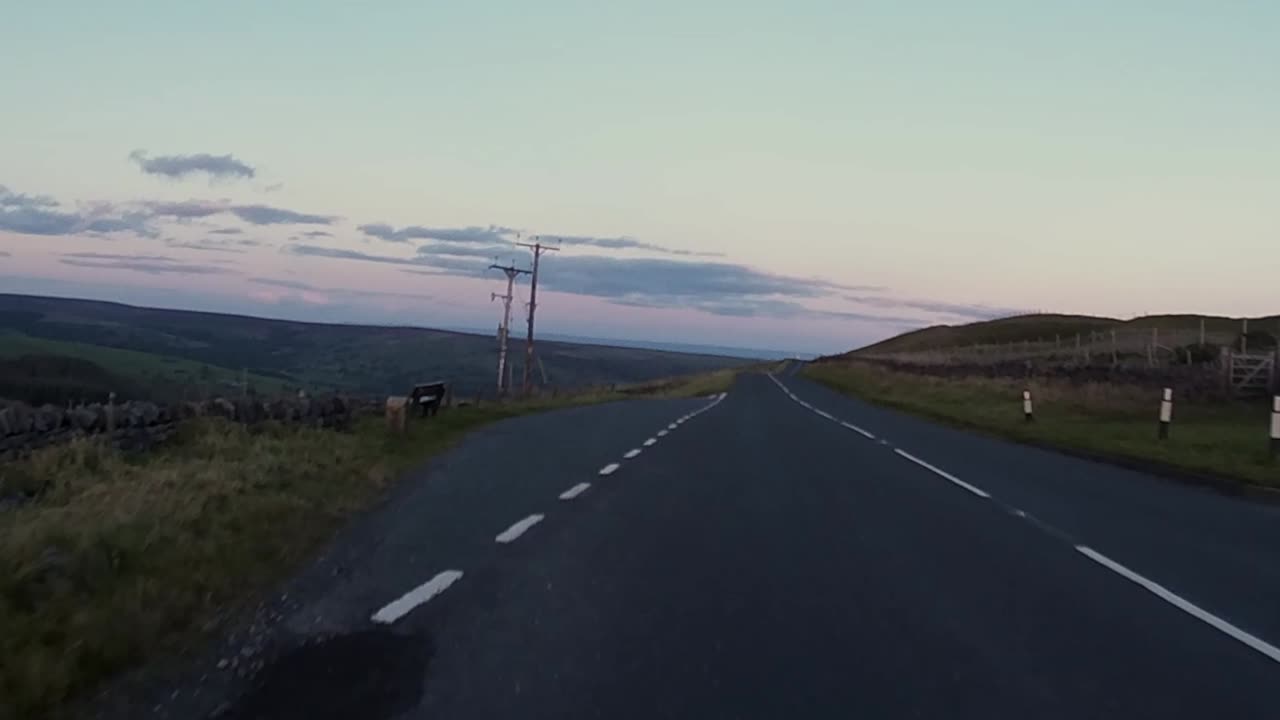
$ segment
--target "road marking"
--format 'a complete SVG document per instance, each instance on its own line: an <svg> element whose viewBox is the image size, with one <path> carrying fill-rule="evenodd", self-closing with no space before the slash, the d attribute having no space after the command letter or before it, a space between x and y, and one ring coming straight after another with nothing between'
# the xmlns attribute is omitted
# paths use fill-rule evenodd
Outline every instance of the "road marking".
<svg viewBox="0 0 1280 720"><path fill-rule="evenodd" d="M661 430L657 433L658 438L659 437L664 437L668 435L669 431L665 429Z"/></svg>
<svg viewBox="0 0 1280 720"><path fill-rule="evenodd" d="M586 482L582 482L572 487L559 495L560 500L572 500L584 492L590 487L590 483Z"/></svg>
<svg viewBox="0 0 1280 720"><path fill-rule="evenodd" d="M637 448L631 450L624 454L624 459L631 459L637 456L641 453L641 449Z"/></svg>
<svg viewBox="0 0 1280 720"><path fill-rule="evenodd" d="M677 424L673 423L672 423L668 425L668 430L673 430L678 428Z"/></svg>
<svg viewBox="0 0 1280 720"><path fill-rule="evenodd" d="M837 419L830 414L825 411L815 408L815 412L820 416L826 419L834 421Z"/></svg>
<svg viewBox="0 0 1280 720"><path fill-rule="evenodd" d="M657 442L657 438L652 437L643 442L644 447L649 447L653 445Z"/></svg>
<svg viewBox="0 0 1280 720"><path fill-rule="evenodd" d="M507 529L495 537L496 542L501 543L510 543L517 539L533 526L544 519L544 515L540 514L533 514L517 522Z"/></svg>
<svg viewBox="0 0 1280 720"><path fill-rule="evenodd" d="M873 440L877 439L875 435L857 426L847 422L841 421L841 425L846 428L854 431L869 439Z"/></svg>
<svg viewBox="0 0 1280 720"><path fill-rule="evenodd" d="M394 623L417 607L444 591L464 575L461 570L447 570L439 573L429 581L415 588L400 598L385 606L372 615L372 622L386 624Z"/></svg>
<svg viewBox="0 0 1280 720"><path fill-rule="evenodd" d="M1266 656L1276 662L1280 662L1280 649L1187 601L1160 585L1134 572L1086 546L1076 545L1076 550L1089 558L1127 579L1137 584L1163 600Z"/></svg>
<svg viewBox="0 0 1280 720"><path fill-rule="evenodd" d="M610 475L620 468L620 463L610 463L599 470L599 475L604 476Z"/></svg>
<svg viewBox="0 0 1280 720"><path fill-rule="evenodd" d="M969 484L921 459L914 456L900 449L895 449L895 453L925 468L980 497L987 498L991 497L988 493L974 486Z"/></svg>

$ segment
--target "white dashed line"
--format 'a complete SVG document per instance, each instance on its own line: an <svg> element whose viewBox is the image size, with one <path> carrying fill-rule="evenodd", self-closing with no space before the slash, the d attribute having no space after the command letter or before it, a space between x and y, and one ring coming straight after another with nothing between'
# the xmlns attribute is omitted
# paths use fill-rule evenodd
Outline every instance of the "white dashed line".
<svg viewBox="0 0 1280 720"><path fill-rule="evenodd" d="M841 421L841 425L846 428L854 431L862 435L867 438L872 440L877 439L875 435L857 426L850 423Z"/></svg>
<svg viewBox="0 0 1280 720"><path fill-rule="evenodd" d="M544 519L544 515L540 514L533 514L517 522L507 529L495 537L496 542L501 543L510 543L517 539L533 526Z"/></svg>
<svg viewBox="0 0 1280 720"><path fill-rule="evenodd" d="M669 434L669 431L665 429L661 430L657 433L658 438L659 437L664 437Z"/></svg>
<svg viewBox="0 0 1280 720"><path fill-rule="evenodd" d="M582 482L574 486L560 494L559 497L562 500L572 500L584 492L590 487L590 483L586 482Z"/></svg>
<svg viewBox="0 0 1280 720"><path fill-rule="evenodd" d="M644 447L649 447L653 445L657 442L656 438L652 437L643 442Z"/></svg>
<svg viewBox="0 0 1280 720"><path fill-rule="evenodd" d="M987 498L991 497L988 493L974 486L969 484L950 474L932 465L927 462L912 455L900 449L894 449L895 453L906 459L921 466L946 479L960 487L980 497Z"/></svg>
<svg viewBox="0 0 1280 720"><path fill-rule="evenodd" d="M1086 546L1077 545L1076 550L1112 571L1137 584L1161 599L1264 655L1276 662L1280 662L1280 649L1187 601L1160 585L1147 579Z"/></svg>
<svg viewBox="0 0 1280 720"><path fill-rule="evenodd" d="M674 423L670 423L667 428L668 430L672 430L677 429L678 425Z"/></svg>
<svg viewBox="0 0 1280 720"><path fill-rule="evenodd" d="M601 468L598 475L605 476L610 475L619 469L620 465L617 463L611 463Z"/></svg>
<svg viewBox="0 0 1280 720"><path fill-rule="evenodd" d="M642 451L638 448L631 450L624 454L624 459L630 459L634 458L639 455Z"/></svg>
<svg viewBox="0 0 1280 720"><path fill-rule="evenodd" d="M464 575L461 570L446 570L438 574L430 580L412 590L408 593L377 611L371 618L373 622L383 624L392 624L410 612L415 608L441 593Z"/></svg>

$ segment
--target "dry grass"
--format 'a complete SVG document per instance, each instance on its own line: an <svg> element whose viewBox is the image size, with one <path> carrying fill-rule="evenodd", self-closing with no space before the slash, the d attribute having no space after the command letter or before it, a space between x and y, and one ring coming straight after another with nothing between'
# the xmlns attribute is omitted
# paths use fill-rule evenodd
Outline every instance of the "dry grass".
<svg viewBox="0 0 1280 720"><path fill-rule="evenodd" d="M145 456L129 456L88 440L42 450L25 460L0 464L0 497L15 490L38 496L35 501L0 513L0 719L60 716L63 705L115 673L155 656L199 647L234 612L297 565L349 517L377 500L403 470L453 443L471 429L496 420L544 410L621 399L621 392L602 391L453 409L425 422L411 422L406 436L388 436L380 418L366 418L350 433L274 425L252 429L213 418L190 423L171 445ZM692 396L716 392L732 383L734 372L725 371L669 380L645 395Z"/></svg>
<svg viewBox="0 0 1280 720"><path fill-rule="evenodd" d="M981 378L942 378L897 372L865 362L811 364L803 374L845 393L940 420L1012 438L1119 458L1147 461L1172 468L1234 479L1249 484L1280 487L1280 466L1267 453L1269 406L1259 403L1198 404L1176 401L1170 440L1160 441L1156 436L1160 392L1134 386L1098 383L1077 384L1041 380L1029 382ZM1023 422L1021 392L1029 386L1035 399L1035 423Z"/></svg>

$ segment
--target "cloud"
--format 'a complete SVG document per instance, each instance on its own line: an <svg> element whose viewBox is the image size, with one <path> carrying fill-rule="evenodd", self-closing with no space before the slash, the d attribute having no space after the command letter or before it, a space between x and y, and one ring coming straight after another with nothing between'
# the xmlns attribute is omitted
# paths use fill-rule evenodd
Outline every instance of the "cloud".
<svg viewBox="0 0 1280 720"><path fill-rule="evenodd" d="M331 232L319 230L313 230L300 233L301 237L311 238L334 237Z"/></svg>
<svg viewBox="0 0 1280 720"><path fill-rule="evenodd" d="M209 231L210 234L221 235L236 235L243 234L242 229L232 227L230 228L222 228Z"/></svg>
<svg viewBox="0 0 1280 720"><path fill-rule="evenodd" d="M135 212L120 212L109 205L100 205L76 211L61 209L60 203L48 196L19 194L11 191L6 187L0 185L0 229L23 234L50 236L70 235L80 233L102 233L131 232L150 237L156 233L148 226L146 215Z"/></svg>
<svg viewBox="0 0 1280 720"><path fill-rule="evenodd" d="M845 295L843 299L857 304L881 308L906 308L938 314L951 315L969 320L983 320L1020 314L1026 311L1013 308L996 307L980 304L955 303L922 299L911 299L879 296Z"/></svg>
<svg viewBox="0 0 1280 720"><path fill-rule="evenodd" d="M417 239L463 244L470 243L492 245L503 243L513 243L519 235L519 230L501 225L471 226L460 228L447 228L416 226L397 228L385 223L375 223L357 226L359 230L370 236L390 242L406 242ZM541 235L541 239L545 244L556 246L596 247L606 249L643 250L673 255L688 256L719 256L723 254L675 249L625 236L607 237L567 235L563 236Z"/></svg>
<svg viewBox="0 0 1280 720"><path fill-rule="evenodd" d="M11 253L7 251L0 250L0 257L12 257L12 253Z"/></svg>
<svg viewBox="0 0 1280 720"><path fill-rule="evenodd" d="M382 223L359 225L359 230L370 236L390 242L407 242L413 239L423 239L454 243L482 243L491 244L509 241L519 232L511 228L492 225L485 227L473 226L462 228L435 228L419 226L409 226L397 229L390 225Z"/></svg>
<svg viewBox="0 0 1280 720"><path fill-rule="evenodd" d="M420 246L417 250L418 256L450 256L455 257L492 258L508 256L518 252L524 255L524 249L513 245L504 245L500 244L490 245L452 245L428 244Z"/></svg>
<svg viewBox="0 0 1280 720"><path fill-rule="evenodd" d="M156 175L177 179L181 179L194 174L204 174L213 179L234 179L238 178L251 179L256 176L256 169L229 154L216 156L204 153L185 155L167 155L148 157L145 150L134 150L129 156L145 174Z"/></svg>
<svg viewBox="0 0 1280 720"><path fill-rule="evenodd" d="M332 224L337 218L330 216L302 213L290 210L261 205L240 205L231 207L230 211L242 220L257 225L288 224L320 224L325 225Z"/></svg>
<svg viewBox="0 0 1280 720"><path fill-rule="evenodd" d="M420 265L425 264L421 259L371 254L358 251L302 244L287 245L286 252L300 256L323 257L337 259L359 260L369 262L404 265Z"/></svg>
<svg viewBox="0 0 1280 720"><path fill-rule="evenodd" d="M244 221L256 225L291 224L318 224L329 225L336 221L338 217L305 213L264 205L240 205L223 202L209 202L192 200L176 202L149 202L142 204L153 217L163 217L181 220L198 219L226 213L232 214Z"/></svg>
<svg viewBox="0 0 1280 720"><path fill-rule="evenodd" d="M51 197L47 196L33 196L11 192L5 185L0 185L0 208L13 207L56 207L59 203Z"/></svg>
<svg viewBox="0 0 1280 720"><path fill-rule="evenodd" d="M199 251L217 252L242 254L248 251L243 249L244 241L233 242L228 240L209 238L191 241L180 241L174 238L170 238L165 241L166 246L171 248L188 249ZM255 241L248 241L255 244Z"/></svg>
<svg viewBox="0 0 1280 720"><path fill-rule="evenodd" d="M61 256L59 262L71 266L101 269L125 270L155 275L170 274L204 275L223 274L231 274L235 272L223 266L198 264L180 262L167 256L147 255L129 255L87 252L81 253L66 253Z"/></svg>
<svg viewBox="0 0 1280 720"><path fill-rule="evenodd" d="M280 279L256 277L252 277L247 280L252 283L269 286L289 289L309 291L319 291L320 289L305 282L295 281L284 279Z"/></svg>

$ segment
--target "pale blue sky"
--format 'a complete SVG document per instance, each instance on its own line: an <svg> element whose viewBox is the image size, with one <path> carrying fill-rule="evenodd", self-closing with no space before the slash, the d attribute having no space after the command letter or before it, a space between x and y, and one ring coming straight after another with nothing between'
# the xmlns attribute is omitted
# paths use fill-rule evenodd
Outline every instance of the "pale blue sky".
<svg viewBox="0 0 1280 720"><path fill-rule="evenodd" d="M495 225L530 232L638 241L649 246L722 255L701 257L592 241L548 259L543 325L559 332L822 351L844 349L909 327L1026 309L1129 315L1145 312L1275 313L1274 273L1280 266L1280 4L1264 2L487 2L0 2L1 181L11 196L49 195L77 217L133 218L145 234L33 225L16 199L0 209L0 287L143 300L148 292L180 305L302 317L487 327L498 317L487 297L498 281L475 276L473 256L404 266L424 238L441 249L439 231L396 244L357 229L366 224L452 229ZM139 148L152 157L229 154L255 172L254 178L147 175L128 155ZM228 207L263 206L341 218L323 225L258 224L250 211L155 217L156 201L227 201ZM260 244L196 250L217 229L237 229ZM217 271L158 270L157 262Z"/></svg>

